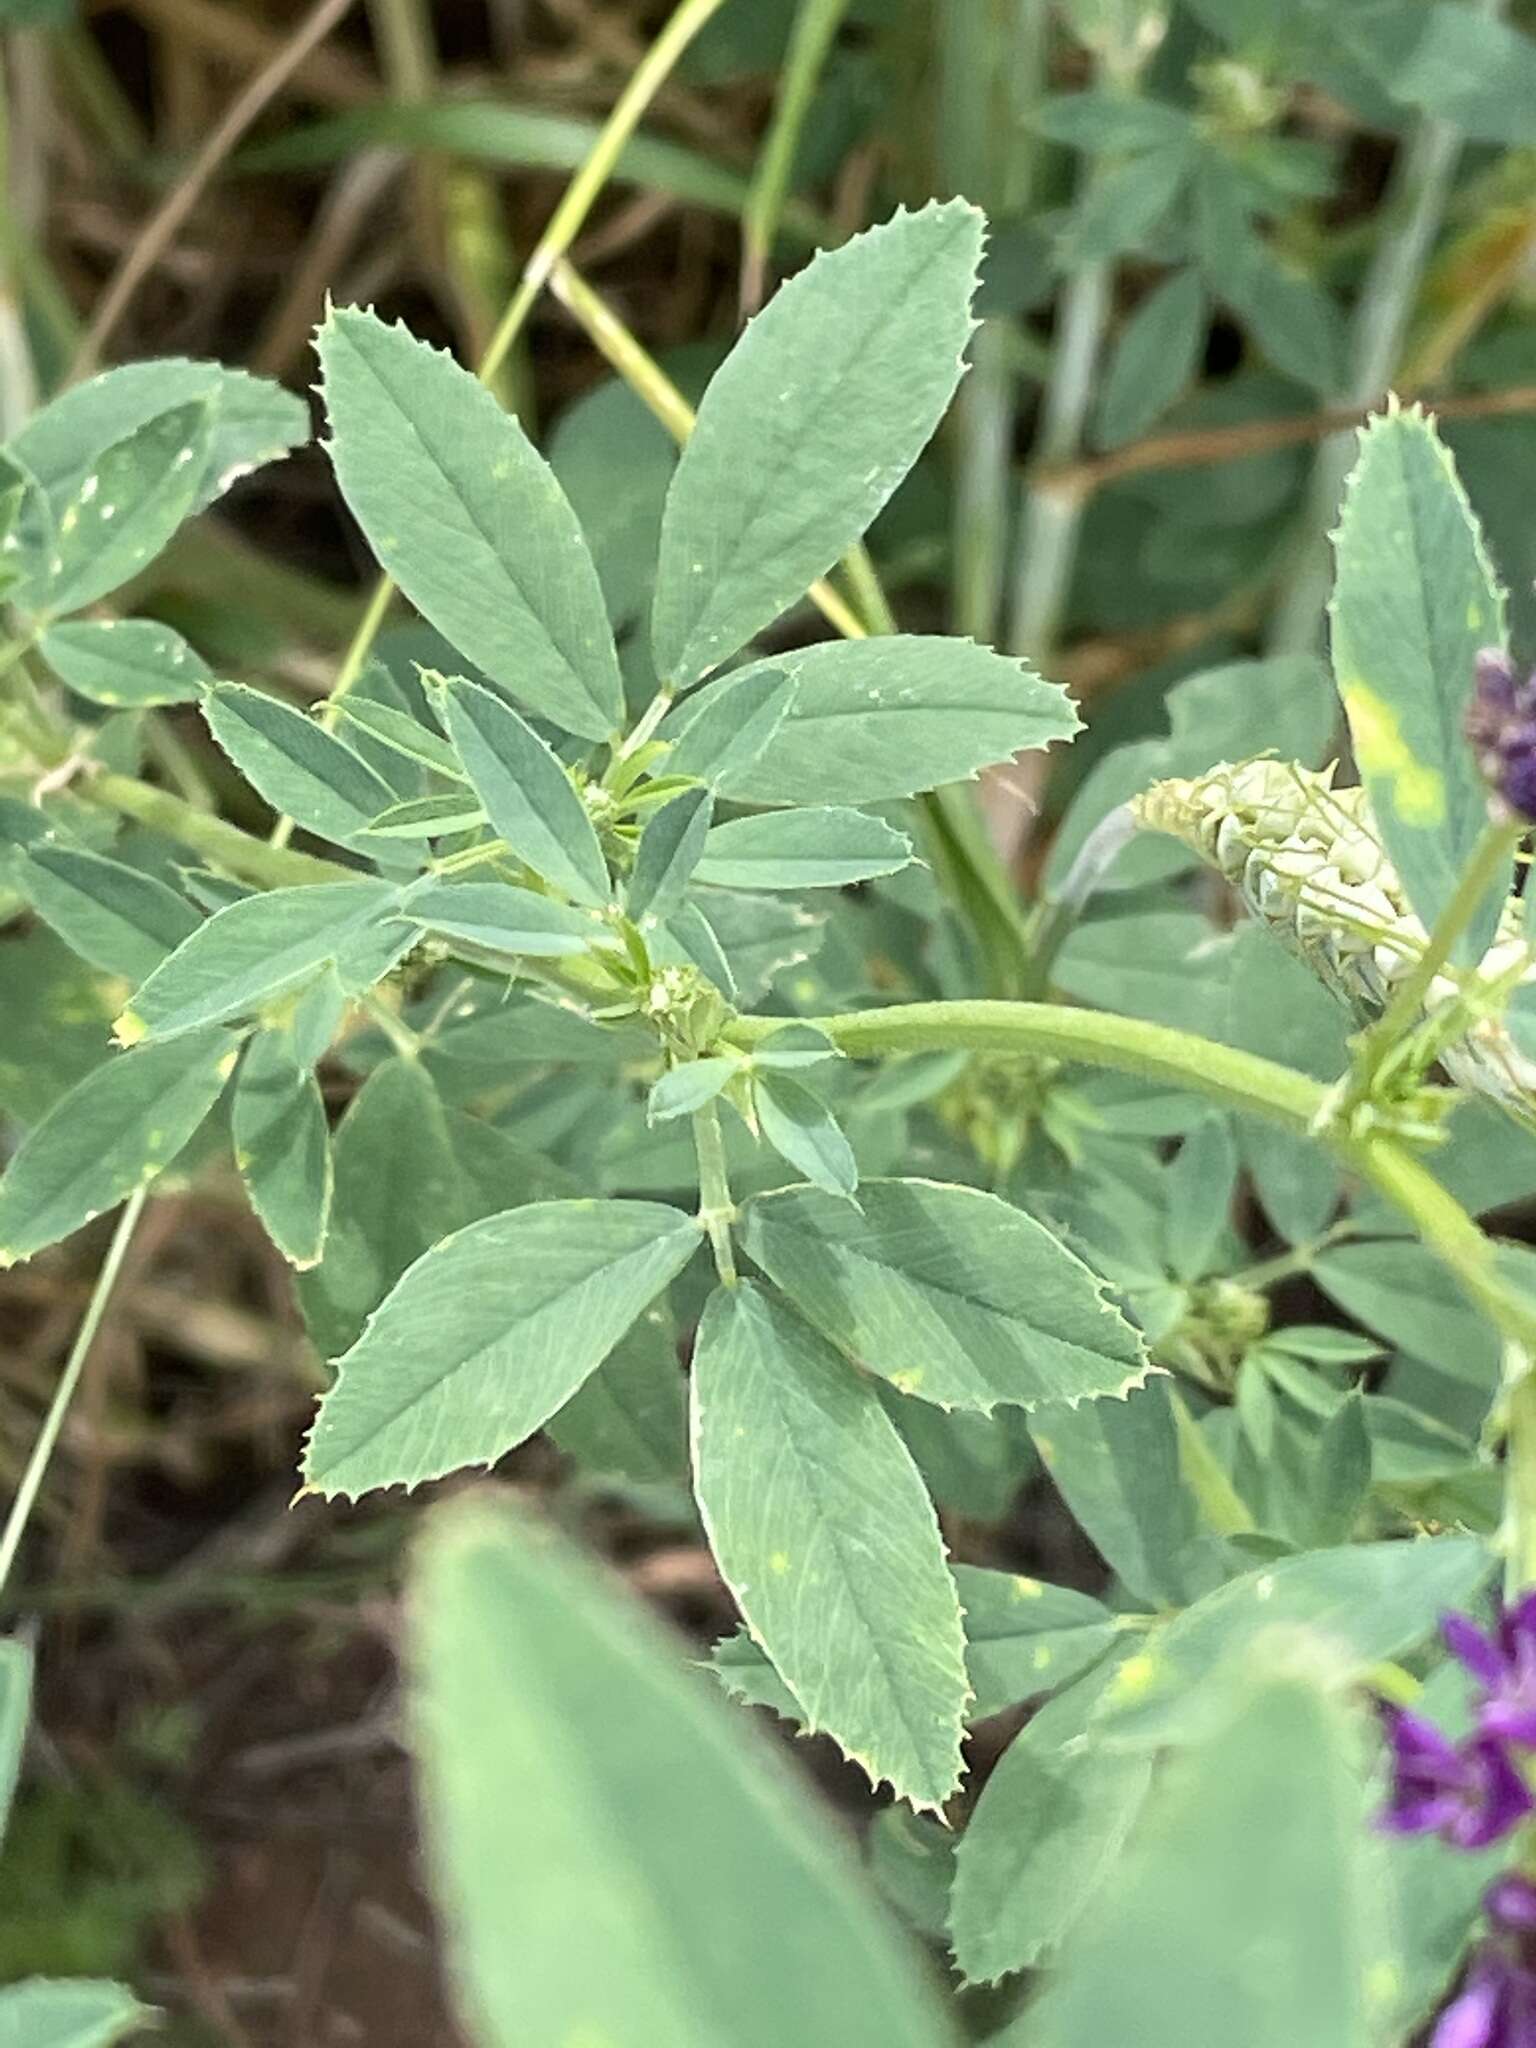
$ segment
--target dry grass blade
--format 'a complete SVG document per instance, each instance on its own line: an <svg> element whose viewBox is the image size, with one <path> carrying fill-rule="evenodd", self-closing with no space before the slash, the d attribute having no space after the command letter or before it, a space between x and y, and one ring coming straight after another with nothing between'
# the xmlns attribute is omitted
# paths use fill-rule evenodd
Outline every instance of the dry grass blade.
<svg viewBox="0 0 1536 2048"><path fill-rule="evenodd" d="M348 12L353 0L320 0L291 37L236 98L192 162L131 247L106 288L70 365L69 382L90 374L98 364L103 349L138 288L169 247L217 169L293 73Z"/></svg>

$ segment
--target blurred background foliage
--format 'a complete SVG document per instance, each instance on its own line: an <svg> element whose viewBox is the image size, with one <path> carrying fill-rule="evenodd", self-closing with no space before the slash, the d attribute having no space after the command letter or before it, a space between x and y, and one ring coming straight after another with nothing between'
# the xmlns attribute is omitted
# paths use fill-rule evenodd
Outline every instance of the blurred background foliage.
<svg viewBox="0 0 1536 2048"><path fill-rule="evenodd" d="M903 628L962 632L1022 654L1077 692L1088 731L1049 765L1000 773L982 795L990 837L1022 891L1061 879L1098 818L1147 780L1264 746L1321 761L1332 737L1320 647L1330 526L1360 409L1389 388L1434 400L1511 592L1525 652L1536 628L1536 4L1523 0L727 0L660 92L572 253L576 269L692 396L752 310L813 249L931 195L967 194L993 222L972 371L946 429L875 529L870 549ZM1 1861L0 1977L36 1969L133 1974L187 2043L447 2042L394 1729L392 1591L408 1510L289 1511L291 1455L320 1372L283 1271L217 1171L154 1205L45 1507L49 1576L22 1594L54 1633L37 1762ZM218 357L306 389L324 298L371 303L471 362L480 357L547 217L668 10L633 0L0 0L6 179L0 207L0 429L91 365L163 354ZM1324 1417L1297 1410L1298 1355L1326 1376L1385 1358L1388 1392L1372 1411L1379 1513L1492 1515L1471 1446L1494 1365L1488 1332L1388 1233L1364 1211L1336 1225L1332 1169L1238 1129L1181 1184L1156 1147L1200 1122L1198 1108L1122 1084L913 1061L865 1087L854 1108L862 1155L1025 1181L1073 1224L1192 1381L1220 1394L1206 1433L1240 1483L1275 1488L1259 1526L1305 1526L1307 1452ZM152 567L125 605L178 625L223 673L318 698L357 622L365 561L314 447L250 481ZM1315 1063L1340 1029L1251 933L1220 934L1167 884L1179 855L1138 846L1055 967L1064 992ZM671 442L555 295L545 294L495 384L549 453L591 536L615 621L636 627L673 457ZM508 1466L701 1638L733 1622L663 1454L588 1413ZM557 1192L564 1160L597 1152L613 1189L670 1188L664 1148L612 1114L613 1058L571 1037L576 1073L518 1069L515 1018L458 1025L427 1062L444 1102L506 1112ZM1104 1567L1062 1510L1020 1422L924 1416L909 1425L957 1555L1099 1589ZM0 942L0 1110L23 1125L99 1057L115 993L21 919ZM13 1479L93 1271L90 1237L0 1284L0 1469ZM801 932L764 936L764 982L794 956L793 1006L830 1005L869 986L872 960L912 960L937 898L907 877L836 913L813 949ZM1470 1201L1515 1221L1536 1185L1536 1150L1471 1113L1459 1121L1446 1173ZM192 714L119 741L209 808L247 803ZM935 1844L889 1814L871 1836L874 1868L919 1928L936 1913ZM363 1119L339 1157L358 1198L404 1163ZM974 982L962 939L942 926L912 985L952 993ZM870 1806L853 1773L812 1745L800 1753L850 1815ZM326 1081L338 1114L386 1048L362 1040ZM1223 1225L1241 1168L1258 1196L1247 1241ZM382 649L403 676L421 639L395 626ZM442 1146L470 1171L464 1124L442 1123ZM1308 1340L1266 1339L1267 1301ZM1132 958L1117 905L1142 920ZM1299 666L1233 669L1258 654Z"/></svg>

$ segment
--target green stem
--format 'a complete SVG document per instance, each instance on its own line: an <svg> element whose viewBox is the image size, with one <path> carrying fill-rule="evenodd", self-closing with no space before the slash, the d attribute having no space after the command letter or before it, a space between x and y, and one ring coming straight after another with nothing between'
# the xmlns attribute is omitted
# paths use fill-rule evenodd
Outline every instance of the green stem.
<svg viewBox="0 0 1536 2048"><path fill-rule="evenodd" d="M4 1591L70 1406L119 1275L148 1193L147 1185L134 1191L125 1204L75 1340L0 1535L0 1595Z"/></svg>
<svg viewBox="0 0 1536 2048"><path fill-rule="evenodd" d="M1044 1056L1116 1070L1181 1087L1312 1136L1328 1092L1321 1082L1270 1061L1154 1023L1061 1005L977 1000L913 1004L807 1020L852 1057L878 1057L911 1052L960 1050ZM1364 1176L1410 1220L1421 1239L1456 1276L1467 1294L1504 1335L1529 1348L1536 1348L1536 1307L1500 1275L1495 1247L1474 1219L1394 1137L1378 1132L1356 1139L1335 1125L1320 1134L1347 1168ZM748 1049L782 1024L782 1018L740 1017L725 1035L731 1043Z"/></svg>
<svg viewBox="0 0 1536 2048"><path fill-rule="evenodd" d="M552 271L571 246L653 99L690 43L725 0L681 0L672 17L635 70L524 267L516 289L476 369L477 379L489 385L495 380ZM387 612L396 585L386 575L376 584L319 719L329 727L337 714L332 708L355 685ZM280 819L272 837L274 845L284 846L293 829L292 820Z"/></svg>
<svg viewBox="0 0 1536 2048"><path fill-rule="evenodd" d="M1346 1217L1309 1242L1274 1258L1224 1276L1232 1284L1252 1291L1262 1291L1290 1278L1310 1272L1317 1257L1333 1245L1357 1235L1357 1226L1353 1220Z"/></svg>
<svg viewBox="0 0 1536 2048"><path fill-rule="evenodd" d="M1510 1601L1536 1584L1536 1376L1525 1359L1525 1367L1510 1389L1507 1401L1506 1497L1503 1539L1505 1550L1505 1598Z"/></svg>
<svg viewBox="0 0 1536 2048"><path fill-rule="evenodd" d="M780 74L773 116L757 160L743 216L743 267L741 299L743 314L755 313L762 301L768 264L789 188L800 140L828 57L850 0L799 0L789 48Z"/></svg>
<svg viewBox="0 0 1536 2048"><path fill-rule="evenodd" d="M1434 981L1450 959L1463 934L1496 887L1502 896L1508 894L1515 858L1525 827L1494 819L1488 825L1435 924L1422 955L1398 987L1381 1019L1369 1035L1375 1063L1388 1052L1418 1023Z"/></svg>
<svg viewBox="0 0 1536 2048"><path fill-rule="evenodd" d="M727 1288L735 1287L738 1281L731 1230L737 1213L729 1185L718 1107L712 1102L694 1113L692 1120L699 1175L700 1197L699 1218L709 1238L719 1278Z"/></svg>
<svg viewBox="0 0 1536 2048"><path fill-rule="evenodd" d="M180 842L238 880L260 887L298 886L356 878L356 869L260 840L221 819L199 809L173 793L115 773L84 775L73 786L73 793L91 803L142 823Z"/></svg>
<svg viewBox="0 0 1536 2048"><path fill-rule="evenodd" d="M1063 1005L980 999L901 1005L810 1020L851 1057L876 1057L912 1052L961 1050L1049 1057L1107 1067L1194 1090L1301 1132L1308 1131L1327 1094L1323 1084L1279 1064L1154 1023ZM732 1042L748 1048L782 1025L783 1019L745 1016L726 1033Z"/></svg>

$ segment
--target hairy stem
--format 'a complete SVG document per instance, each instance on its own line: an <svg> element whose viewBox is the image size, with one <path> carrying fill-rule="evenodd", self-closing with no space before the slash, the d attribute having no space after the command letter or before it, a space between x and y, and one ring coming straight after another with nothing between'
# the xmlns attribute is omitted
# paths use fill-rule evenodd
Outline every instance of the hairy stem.
<svg viewBox="0 0 1536 2048"><path fill-rule="evenodd" d="M1396 1138L1378 1132L1359 1139L1339 1130L1313 1130L1328 1091L1311 1077L1264 1059L1162 1025L1064 1005L980 1000L913 1004L807 1020L854 1058L946 1050L1045 1055L1175 1085L1327 1142L1347 1167L1367 1179L1409 1219L1421 1239L1455 1275L1465 1292L1508 1338L1536 1349L1536 1305L1501 1275L1495 1246L1472 1217ZM750 1048L784 1020L746 1015L726 1033L735 1045Z"/></svg>
<svg viewBox="0 0 1536 2048"><path fill-rule="evenodd" d="M125 1204L76 1337L0 1535L0 1595L4 1591L70 1406L107 1308L148 1195L148 1186L137 1189Z"/></svg>
<svg viewBox="0 0 1536 2048"><path fill-rule="evenodd" d="M731 1289L738 1281L731 1228L737 1213L729 1186L718 1106L712 1102L694 1113L692 1120L700 1186L699 1218L707 1232L721 1283Z"/></svg>

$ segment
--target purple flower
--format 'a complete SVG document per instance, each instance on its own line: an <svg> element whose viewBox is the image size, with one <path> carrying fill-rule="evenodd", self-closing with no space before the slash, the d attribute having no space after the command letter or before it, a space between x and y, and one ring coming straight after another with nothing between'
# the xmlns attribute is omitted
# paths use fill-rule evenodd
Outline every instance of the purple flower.
<svg viewBox="0 0 1536 2048"><path fill-rule="evenodd" d="M1452 1614L1443 1619L1442 1631L1446 1645L1482 1688L1484 1696L1478 1707L1478 1727L1484 1733L1536 1748L1536 1593L1527 1593L1512 1607L1500 1607L1492 1634L1483 1632L1465 1616Z"/></svg>
<svg viewBox="0 0 1536 2048"><path fill-rule="evenodd" d="M1484 1909L1496 1932L1478 1951L1462 1991L1445 2010L1432 2037L1430 2048L1536 2048L1536 1968L1531 1967L1530 1936L1536 1928L1536 1883L1512 1871L1497 1878L1484 1894Z"/></svg>
<svg viewBox="0 0 1536 2048"><path fill-rule="evenodd" d="M1431 2038L1430 2048L1536 2048L1536 1974L1497 1947L1487 1946L1479 1952L1463 1990L1444 2011Z"/></svg>
<svg viewBox="0 0 1536 2048"><path fill-rule="evenodd" d="M1504 1873L1492 1882L1484 1893L1483 1904L1487 1916L1500 1930L1517 1937L1536 1932L1536 1882L1518 1872Z"/></svg>
<svg viewBox="0 0 1536 2048"><path fill-rule="evenodd" d="M1531 1811L1536 1802L1497 1735L1479 1734L1457 1747L1425 1718L1394 1707L1383 1707L1383 1720L1392 1752L1393 1784L1380 1824L1390 1832L1402 1834L1435 1833L1459 1848L1478 1849L1504 1836Z"/></svg>
<svg viewBox="0 0 1536 2048"><path fill-rule="evenodd" d="M1484 649L1476 658L1474 689L1466 717L1466 735L1476 754L1481 771L1504 808L1513 815L1536 821L1536 674L1521 679L1508 657L1497 649Z"/></svg>

